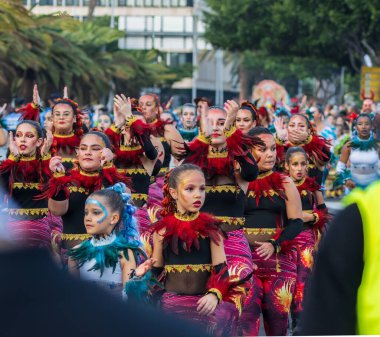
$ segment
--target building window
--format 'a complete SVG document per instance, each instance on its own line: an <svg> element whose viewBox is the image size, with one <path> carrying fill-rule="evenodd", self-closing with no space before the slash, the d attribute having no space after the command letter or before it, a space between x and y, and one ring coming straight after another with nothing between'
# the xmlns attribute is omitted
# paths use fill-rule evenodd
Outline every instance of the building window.
<svg viewBox="0 0 380 337"><path fill-rule="evenodd" d="M135 0L135 5L139 7L143 7L144 5L144 0Z"/></svg>
<svg viewBox="0 0 380 337"><path fill-rule="evenodd" d="M145 0L145 7L152 7L153 5L153 0Z"/></svg>
<svg viewBox="0 0 380 337"><path fill-rule="evenodd" d="M167 16L163 17L163 31L166 32L183 32L184 26L184 17L180 16Z"/></svg>
<svg viewBox="0 0 380 337"><path fill-rule="evenodd" d="M126 17L126 31L135 31L140 32L145 31L145 17L143 16L130 16Z"/></svg>
<svg viewBox="0 0 380 337"><path fill-rule="evenodd" d="M127 38L126 39L126 48L129 49L145 49L145 38L143 37L129 37Z"/></svg>
<svg viewBox="0 0 380 337"><path fill-rule="evenodd" d="M39 3L40 6L52 6L53 4L53 0L40 0Z"/></svg>
<svg viewBox="0 0 380 337"><path fill-rule="evenodd" d="M184 39L182 38L172 38L164 37L162 43L162 47L163 49L174 50L182 50L184 46Z"/></svg>
<svg viewBox="0 0 380 337"><path fill-rule="evenodd" d="M79 6L79 0L66 0L66 6Z"/></svg>

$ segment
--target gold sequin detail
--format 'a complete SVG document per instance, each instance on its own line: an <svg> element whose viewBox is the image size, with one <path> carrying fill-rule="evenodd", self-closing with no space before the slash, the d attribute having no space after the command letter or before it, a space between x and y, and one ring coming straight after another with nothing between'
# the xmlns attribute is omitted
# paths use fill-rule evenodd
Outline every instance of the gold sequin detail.
<svg viewBox="0 0 380 337"><path fill-rule="evenodd" d="M192 271L197 272L202 272L206 271L210 272L211 270L211 265L209 264L195 264L193 265L166 265L165 267L165 271L169 273L172 272L188 272Z"/></svg>

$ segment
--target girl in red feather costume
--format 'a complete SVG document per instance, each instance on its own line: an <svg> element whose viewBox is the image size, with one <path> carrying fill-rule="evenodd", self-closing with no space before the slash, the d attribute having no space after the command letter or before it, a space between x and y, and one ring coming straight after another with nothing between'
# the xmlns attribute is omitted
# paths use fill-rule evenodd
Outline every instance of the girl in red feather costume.
<svg viewBox="0 0 380 337"><path fill-rule="evenodd" d="M233 323L222 314L216 314L221 312L223 307L228 306L235 307L230 303L226 303L222 301L230 301L234 283L228 275L223 242L223 234L220 228L220 221L211 215L199 211L203 205L205 198L205 176L198 166L185 164L173 169L164 187L164 195L162 215L163 219L155 224L153 238L153 253L152 257L155 262L153 272L157 275L164 273L165 292L161 300L161 306L163 310L198 324L202 326L214 335L226 334L226 329L232 329ZM221 318L220 322L217 317Z"/></svg>
<svg viewBox="0 0 380 337"><path fill-rule="evenodd" d="M26 120L18 124L14 135L10 131L9 140L9 157L0 165L1 183L7 199L6 204L9 218L8 221L9 231L15 240L21 240L23 245L27 246L44 247L51 248L52 236L61 231L61 223L58 221L53 221L48 211L47 198L36 200L36 196L40 194L45 183L49 180L50 174L49 166L50 156L49 151L52 139L52 134L47 132L45 139L41 128L39 124L33 121Z"/></svg>
<svg viewBox="0 0 380 337"><path fill-rule="evenodd" d="M274 138L269 129L258 127L249 131L249 135L259 137L264 145L254 147L253 154L258 164L260 174L256 180L249 183L245 211L245 224L244 231L251 248L252 260L257 266L254 276L254 282L245 305L244 315L249 315L248 319L242 320L248 324L244 326L243 335L257 335L259 331L260 314L263 314L265 331L267 335L286 335L288 326L288 319L296 278L296 265L297 255L294 240L303 228L301 200L293 181L288 177L281 173L273 171L276 159L276 146Z"/></svg>
<svg viewBox="0 0 380 337"><path fill-rule="evenodd" d="M63 222L63 232L60 238L62 243L64 263L66 257L64 253L68 249L73 247L88 238L83 221L84 217L84 207L87 196L97 190L113 185L118 182L123 182L129 185L129 180L125 177L120 175L112 164L113 154L110 149L111 145L107 136L94 130L82 137L78 150L76 166L72 169L66 170L62 163L62 158L58 156L52 158L49 167L53 176L50 180L48 187L42 195L42 197L49 197L49 209L55 216L62 216Z"/></svg>
<svg viewBox="0 0 380 337"><path fill-rule="evenodd" d="M330 145L329 141L315 133L309 120L305 115L299 114L295 114L290 119L287 128L283 128L280 121L275 121L274 125L276 129L277 162L279 170L283 170L285 161L286 152L290 147L299 146L303 148L307 154L309 165L308 176L314 178L315 176L317 184L322 184L323 172L324 168L329 161L331 156L330 149Z"/></svg>
<svg viewBox="0 0 380 337"><path fill-rule="evenodd" d="M307 172L308 162L306 152L300 147L293 147L287 150L286 157L285 167L289 174L290 178L293 180L301 197L304 226L303 231L293 240L297 246L298 252L296 285L291 308L292 320L292 329L294 330L299 319L299 316L302 311L302 304L304 291L312 271L314 261L315 249L317 244L318 238L324 229L328 214L321 190L321 186L315 182L315 178L311 178L307 176Z"/></svg>

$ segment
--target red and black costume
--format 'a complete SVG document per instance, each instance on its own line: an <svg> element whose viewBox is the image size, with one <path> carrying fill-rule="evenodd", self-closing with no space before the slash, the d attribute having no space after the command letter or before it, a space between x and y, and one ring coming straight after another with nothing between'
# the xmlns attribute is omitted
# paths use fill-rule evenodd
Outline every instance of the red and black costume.
<svg viewBox="0 0 380 337"><path fill-rule="evenodd" d="M244 231L251 247L253 263L259 268L255 271L254 282L246 303L248 309L243 313L251 316L244 320L247 324L244 328L244 335L258 335L260 314L263 314L265 331L267 335L286 335L288 326L288 318L296 277L296 261L297 255L293 240L303 229L303 219L287 219L285 185L288 178L279 172L268 171L261 173L257 179L249 184L245 214L245 224ZM256 251L255 241L261 242L270 241L275 248L275 252L267 261L260 257Z"/></svg>
<svg viewBox="0 0 380 337"><path fill-rule="evenodd" d="M293 144L288 141L284 142L279 139L275 137L276 142L277 160L277 166L281 171L285 170L283 166L285 162L286 151L291 147L298 146L302 147L306 152L309 163L309 168L308 173L309 177L313 178L315 177L318 184L322 184L323 172L317 166L325 166L329 161L331 156L330 147L330 142L323 137L315 134L311 134L304 143L298 144Z"/></svg>
<svg viewBox="0 0 380 337"><path fill-rule="evenodd" d="M299 316L303 309L303 297L305 288L311 275L314 262L315 252L319 237L323 230L328 218L328 211L324 203L319 205L317 203L315 192L319 191L322 187L314 180L316 179L307 177L304 179L295 183L301 198L303 212L311 213L314 217L314 220L309 222L304 222L303 230L293 241L297 246L298 253L297 268L297 275L294 295L291 307L292 321L292 325L293 331L296 326L299 319Z"/></svg>
<svg viewBox="0 0 380 337"><path fill-rule="evenodd" d="M154 225L154 231L163 236L163 246L164 268L154 268L153 272L160 274L164 269L164 276L163 280L165 291L161 299L161 306L163 310L179 316L184 319L193 321L212 332L222 329L231 329L226 321L222 322L217 320L224 307L232 304L220 303L213 316L202 316L197 312L198 300L207 293L212 293L217 297L219 302L224 301L234 302L233 297L234 288L238 283L232 282L229 276L226 264L212 265L211 248L211 241L217 245L222 242L223 234L220 228L221 222L211 215L199 212L189 215L169 214ZM160 234L163 229L164 233Z"/></svg>
<svg viewBox="0 0 380 337"><path fill-rule="evenodd" d="M25 246L43 247L52 248L52 238L62 230L62 223L57 219L52 219L51 215L48 210L47 198L41 199L36 199L43 189L45 183L49 180L50 174L49 165L50 155L46 156L42 158L35 155L31 157L16 157L10 153L9 158L0 164L0 172L1 182L5 196L5 203L8 213L8 226L12 237L16 240L22 240Z"/></svg>
<svg viewBox="0 0 380 337"><path fill-rule="evenodd" d="M257 165L249 149L261 142L256 138L245 135L233 126L230 130L225 131L226 139L226 148L220 151L216 151L211 147L210 139L201 134L192 142L186 145L189 149L189 154L185 161L200 166L206 177L206 198L202 210L212 214L222 221L222 228L227 234L227 238L224 243L228 266L231 275L237 275L241 280L253 272L253 265L249 246L243 232L245 195L244 191L235 183L219 185L215 183L217 176L223 176L230 177L235 182L235 174L236 162L239 163L241 176L244 180L251 181L256 178L258 171ZM242 303L250 284L250 279L241 289L240 294L236 296L235 300L241 310Z"/></svg>
<svg viewBox="0 0 380 337"><path fill-rule="evenodd" d="M85 203L88 196L95 191L111 186L118 182L123 182L130 186L129 179L120 175L114 166L110 166L102 168L99 172L89 173L85 172L77 167L67 171L65 174L60 174L54 173L54 175L50 180L47 188L41 196L47 197L57 201L61 201L68 200L69 203L67 212L62 216L63 222L63 232L61 236L62 246L63 249L71 248L79 242L89 238L91 236L86 233L86 229L84 225L84 215Z"/></svg>

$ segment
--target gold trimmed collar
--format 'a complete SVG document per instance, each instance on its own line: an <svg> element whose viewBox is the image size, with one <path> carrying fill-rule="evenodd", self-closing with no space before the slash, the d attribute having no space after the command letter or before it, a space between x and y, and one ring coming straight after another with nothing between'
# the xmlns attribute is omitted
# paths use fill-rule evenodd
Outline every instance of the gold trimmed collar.
<svg viewBox="0 0 380 337"><path fill-rule="evenodd" d="M263 172L258 175L257 179L262 179L271 175L273 172L272 170L268 170L270 171Z"/></svg>
<svg viewBox="0 0 380 337"><path fill-rule="evenodd" d="M22 156L21 154L20 161L32 161L36 159L36 155L35 154L31 156Z"/></svg>
<svg viewBox="0 0 380 337"><path fill-rule="evenodd" d="M67 134L62 134L54 133L53 135L54 137L63 138L69 138L74 136L75 135L73 131L71 133Z"/></svg>
<svg viewBox="0 0 380 337"><path fill-rule="evenodd" d="M176 219L183 221L192 221L198 218L199 214L199 212L195 212L197 213L189 214L182 214L176 213L173 215L177 218Z"/></svg>
<svg viewBox="0 0 380 337"><path fill-rule="evenodd" d="M99 176L99 172L86 172L81 169L79 169L80 174L84 176L93 177Z"/></svg>
<svg viewBox="0 0 380 337"><path fill-rule="evenodd" d="M295 180L294 184L297 186L300 186L304 183L306 178L305 178L301 179L301 180L297 182Z"/></svg>

